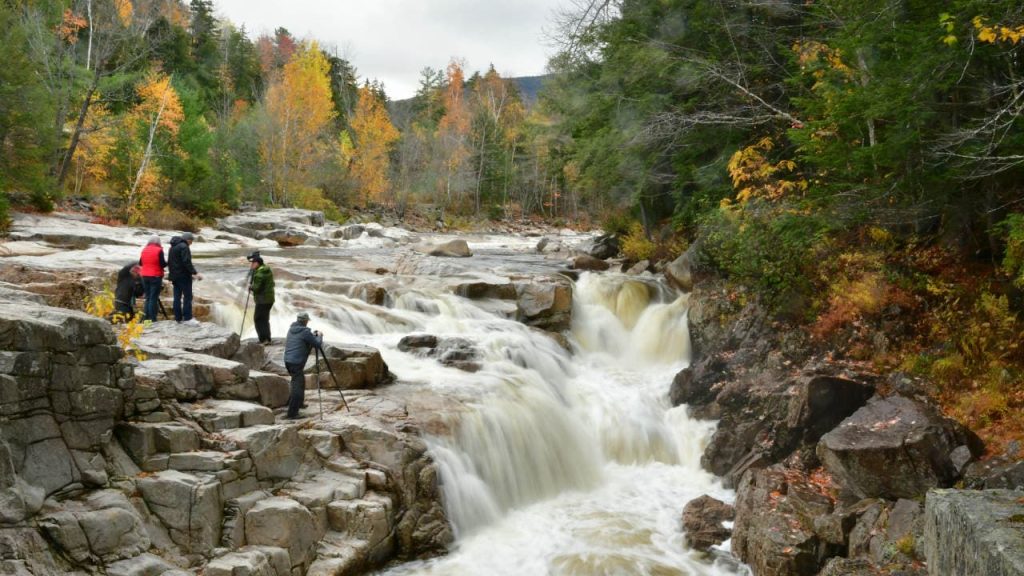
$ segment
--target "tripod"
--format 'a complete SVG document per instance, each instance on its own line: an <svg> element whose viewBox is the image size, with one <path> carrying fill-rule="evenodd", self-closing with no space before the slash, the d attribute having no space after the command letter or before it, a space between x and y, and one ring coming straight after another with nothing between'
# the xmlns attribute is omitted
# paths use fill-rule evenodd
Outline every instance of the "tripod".
<svg viewBox="0 0 1024 576"><path fill-rule="evenodd" d="M340 384L336 378L333 369L327 359L322 346L315 346L316 373L318 398L318 402L320 405L320 414L321 420L323 419L322 400L320 382L320 360L322 357L332 379L339 391L339 394L345 407L346 411L350 411L349 407L342 391Z"/></svg>
<svg viewBox="0 0 1024 576"><path fill-rule="evenodd" d="M252 288L252 284L254 276L252 269L250 269L247 275L246 286L246 298L242 313L241 323L239 331L239 337L242 337L245 317L247 312L248 304L250 297Z"/></svg>

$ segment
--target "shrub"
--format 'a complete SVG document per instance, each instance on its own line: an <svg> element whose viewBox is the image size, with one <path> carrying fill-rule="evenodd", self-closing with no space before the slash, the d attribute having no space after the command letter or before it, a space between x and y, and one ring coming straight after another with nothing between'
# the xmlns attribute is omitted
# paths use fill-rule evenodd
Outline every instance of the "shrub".
<svg viewBox="0 0 1024 576"><path fill-rule="evenodd" d="M634 224L633 218L629 214L627 210L608 212L602 219L601 227L605 234L622 235L628 234Z"/></svg>
<svg viewBox="0 0 1024 576"><path fill-rule="evenodd" d="M705 239L703 251L708 261L738 281L749 284L765 297L770 306L778 305L785 299L810 293L818 260L818 253L827 247L828 227L821 218L785 209L773 209L762 212L724 207L710 213L701 223Z"/></svg>
<svg viewBox="0 0 1024 576"><path fill-rule="evenodd" d="M308 187L298 190L295 194L293 200L294 206L300 208L308 210L322 211L327 219L337 222L343 222L347 219L334 202L324 196L323 192L319 188Z"/></svg>
<svg viewBox="0 0 1024 576"><path fill-rule="evenodd" d="M1004 272L1009 275L1015 285L1019 288L1024 289L1024 214L1011 214L999 226L1000 230L1006 235L1006 248L1002 266Z"/></svg>
<svg viewBox="0 0 1024 576"><path fill-rule="evenodd" d="M140 361L147 359L145 353L138 347L136 340L143 333L145 325L142 319L142 313L137 313L132 316L115 312L114 295L109 287L87 299L85 306L86 312L94 316L110 320L115 326L115 330L119 344L123 350L131 354Z"/></svg>
<svg viewBox="0 0 1024 576"><path fill-rule="evenodd" d="M201 228L202 224L199 220L188 214L165 204L157 208L152 209L142 213L139 223L144 226L157 229L196 232Z"/></svg>
<svg viewBox="0 0 1024 576"><path fill-rule="evenodd" d="M10 228L9 205L8 199L6 193L0 192L0 235L6 235Z"/></svg>
<svg viewBox="0 0 1024 576"><path fill-rule="evenodd" d="M627 233L622 237L621 244L621 251L630 260L635 261L648 260L654 255L657 245L651 240L646 235L642 225L638 222L634 222L630 227Z"/></svg>

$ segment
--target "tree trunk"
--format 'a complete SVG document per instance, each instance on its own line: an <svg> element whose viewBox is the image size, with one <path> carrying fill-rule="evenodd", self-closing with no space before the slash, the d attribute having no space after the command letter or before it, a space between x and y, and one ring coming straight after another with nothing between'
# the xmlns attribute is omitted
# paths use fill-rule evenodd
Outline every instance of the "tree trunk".
<svg viewBox="0 0 1024 576"><path fill-rule="evenodd" d="M74 155L80 140L84 125L93 96L97 90L100 76L99 68L94 68L93 78L81 107L74 131L70 140L68 148L61 162L58 173L57 182L58 188L62 185L66 178Z"/></svg>
<svg viewBox="0 0 1024 576"><path fill-rule="evenodd" d="M129 194L128 201L129 208L134 201L137 190L147 167L152 154L153 143L160 118L165 107L170 89L170 83L168 83L168 87L165 91L159 108L150 127L147 144L137 175Z"/></svg>

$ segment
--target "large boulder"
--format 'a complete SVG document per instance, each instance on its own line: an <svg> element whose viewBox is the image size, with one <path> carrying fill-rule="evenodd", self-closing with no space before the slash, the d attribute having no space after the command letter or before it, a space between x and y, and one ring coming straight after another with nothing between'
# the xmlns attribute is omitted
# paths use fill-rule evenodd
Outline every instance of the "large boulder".
<svg viewBox="0 0 1024 576"><path fill-rule="evenodd" d="M583 251L590 256L599 260L603 260L617 256L620 250L619 240L617 236L613 234L605 234L596 237L583 246Z"/></svg>
<svg viewBox="0 0 1024 576"><path fill-rule="evenodd" d="M951 486L960 477L950 455L959 447L966 446L972 453L980 454L982 446L974 435L957 423L943 416L934 408L915 400L895 396L886 398L876 397L821 438L816 451L825 466L845 488L858 497L913 498L922 496L931 488Z"/></svg>
<svg viewBox="0 0 1024 576"><path fill-rule="evenodd" d="M939 489L930 491L927 495L925 509L924 550L930 576L969 575L1024 576L1024 491L1002 490L968 491Z"/></svg>
<svg viewBox="0 0 1024 576"><path fill-rule="evenodd" d="M701 551L707 551L713 546L721 544L731 536L732 530L724 526L724 522L733 522L735 515L735 509L730 505L707 495L704 495L687 503L683 511L682 520L683 528L687 543L691 548Z"/></svg>
<svg viewBox="0 0 1024 576"><path fill-rule="evenodd" d="M693 289L694 284L706 277L708 268L701 259L701 249L700 242L695 242L682 254L667 265L664 270L664 276L669 283L680 291L689 292Z"/></svg>
<svg viewBox="0 0 1024 576"><path fill-rule="evenodd" d="M827 558L837 554L842 549L829 543L819 535L815 528L815 518L826 516L833 511L833 503L829 497L798 473L775 466L765 469L748 471L743 477L737 490L736 516L731 549L742 560L748 564L757 576L815 576Z"/></svg>
<svg viewBox="0 0 1024 576"><path fill-rule="evenodd" d="M431 256L440 257L459 257L457 258L470 257L473 255L466 241L462 239L455 239L430 247L427 253Z"/></svg>
<svg viewBox="0 0 1024 576"><path fill-rule="evenodd" d="M317 520L309 510L298 502L290 498L280 497L271 497L259 501L245 515L245 535L247 543L251 545L277 547L288 551L290 564L293 568L304 565L312 559L317 542L323 533L323 528L318 526Z"/></svg>
<svg viewBox="0 0 1024 576"><path fill-rule="evenodd" d="M234 442L241 448L248 451L256 470L257 477L261 480L288 479L295 474L302 462L305 448L295 426L289 425L261 425L252 427L229 430L222 432L225 438Z"/></svg>
<svg viewBox="0 0 1024 576"><path fill-rule="evenodd" d="M285 229L274 230L265 234L264 238L277 242L280 247L290 247L299 246L305 244L311 240L312 236L300 230L289 228Z"/></svg>
<svg viewBox="0 0 1024 576"><path fill-rule="evenodd" d="M379 351L373 347L351 344L345 345L323 344L323 355L319 360L319 383L321 388L346 390L357 389L371 389L391 382L393 378ZM317 363L305 370L307 374L317 372Z"/></svg>
<svg viewBox="0 0 1024 576"><path fill-rule="evenodd" d="M705 451L701 461L704 467L716 474L725 476L728 482L734 484L749 466L780 461L795 450L807 447L808 452L823 434L864 405L875 389L868 381L858 378L849 378L826 374L807 373L785 379L765 378L728 381L717 390L716 403L721 411L721 422ZM671 396L676 399L702 398L702 390L693 384L690 375L676 378ZM708 369L708 364L694 369L700 377L699 370ZM757 414L758 418L751 418L749 414Z"/></svg>
<svg viewBox="0 0 1024 576"><path fill-rule="evenodd" d="M549 331L560 332L568 329L571 323L573 299L572 287L567 282L556 281L552 282L537 282L516 284L517 300L517 318L525 324Z"/></svg>
<svg viewBox="0 0 1024 576"><path fill-rule="evenodd" d="M575 257L572 263L572 268L576 270L587 271L605 271L610 268L610 264L605 261L586 254L582 254Z"/></svg>
<svg viewBox="0 0 1024 576"><path fill-rule="evenodd" d="M108 563L136 556L150 548L150 540L142 519L123 493L115 490L104 490L88 494L84 499L63 502L60 508L42 515L40 525L50 539L58 548L75 562L89 564Z"/></svg>
<svg viewBox="0 0 1024 576"><path fill-rule="evenodd" d="M203 572L204 576L291 576L292 573L288 551L282 548L266 546L247 546L214 559L206 565Z"/></svg>
<svg viewBox="0 0 1024 576"><path fill-rule="evenodd" d="M189 474L174 470L168 470L138 479L137 486L150 511L167 527L171 540L189 554L207 554L219 545L221 534L221 523L223 512L223 502L220 482L214 477Z"/></svg>

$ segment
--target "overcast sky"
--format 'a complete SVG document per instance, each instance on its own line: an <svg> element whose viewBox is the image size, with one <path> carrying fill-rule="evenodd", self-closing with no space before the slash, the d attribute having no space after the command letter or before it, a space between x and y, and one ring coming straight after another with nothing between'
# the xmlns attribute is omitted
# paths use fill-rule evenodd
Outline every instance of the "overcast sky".
<svg viewBox="0 0 1024 576"><path fill-rule="evenodd" d="M218 13L238 25L244 24L251 38L283 26L298 38L314 38L327 47L336 47L340 55L354 64L361 78L382 79L390 99L402 99L412 96L416 90L420 70L427 66L442 70L452 57L464 58L468 71L484 70L491 62L503 76L525 76L541 74L552 51L543 31L550 29L552 12L569 0L214 0Z"/></svg>

